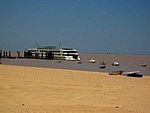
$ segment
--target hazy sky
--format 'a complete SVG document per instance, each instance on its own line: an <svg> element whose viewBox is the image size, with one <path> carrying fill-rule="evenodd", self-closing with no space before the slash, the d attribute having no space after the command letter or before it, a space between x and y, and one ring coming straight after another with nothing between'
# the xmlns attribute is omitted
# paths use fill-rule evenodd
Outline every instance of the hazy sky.
<svg viewBox="0 0 150 113"><path fill-rule="evenodd" d="M40 45L53 45L58 47L59 43L61 43L61 46L64 47L76 48L79 52L83 53L105 53L110 52L116 54L150 54L150 0L0 0L0 49L11 50L22 50L33 47L37 42L39 46Z"/></svg>

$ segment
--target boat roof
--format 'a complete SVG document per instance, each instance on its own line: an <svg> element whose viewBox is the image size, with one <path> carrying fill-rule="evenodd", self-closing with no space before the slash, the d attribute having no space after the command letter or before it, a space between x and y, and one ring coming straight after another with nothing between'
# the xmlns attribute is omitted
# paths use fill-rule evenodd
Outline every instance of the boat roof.
<svg viewBox="0 0 150 113"><path fill-rule="evenodd" d="M67 48L60 48L63 50L73 50L75 49Z"/></svg>
<svg viewBox="0 0 150 113"><path fill-rule="evenodd" d="M56 47L54 46L39 46L38 49L56 49Z"/></svg>

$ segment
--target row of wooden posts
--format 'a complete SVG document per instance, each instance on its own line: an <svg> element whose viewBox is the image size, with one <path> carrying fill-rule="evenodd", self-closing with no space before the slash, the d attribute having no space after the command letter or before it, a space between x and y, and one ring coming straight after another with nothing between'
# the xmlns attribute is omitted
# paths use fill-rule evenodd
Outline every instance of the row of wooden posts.
<svg viewBox="0 0 150 113"><path fill-rule="evenodd" d="M31 58L46 59L53 59L53 54L50 52L42 53L44 52L40 53L32 53L24 51L14 51L16 52L8 51L4 51L0 50L0 59L3 58Z"/></svg>
<svg viewBox="0 0 150 113"><path fill-rule="evenodd" d="M11 56L11 51L4 51L0 50L0 59L3 58L13 58L12 54ZM17 51L17 56L16 57L20 58L20 53L21 52Z"/></svg>

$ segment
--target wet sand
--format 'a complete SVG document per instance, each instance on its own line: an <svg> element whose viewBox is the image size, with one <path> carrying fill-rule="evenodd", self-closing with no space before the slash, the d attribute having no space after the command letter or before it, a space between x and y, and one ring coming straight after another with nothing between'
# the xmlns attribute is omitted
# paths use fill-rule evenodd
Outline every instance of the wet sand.
<svg viewBox="0 0 150 113"><path fill-rule="evenodd" d="M150 111L150 76L145 76L142 78L136 78L121 76L111 76L106 73L99 72L79 71L72 70L43 68L31 67L18 66L0 65L0 113L149 113Z"/></svg>

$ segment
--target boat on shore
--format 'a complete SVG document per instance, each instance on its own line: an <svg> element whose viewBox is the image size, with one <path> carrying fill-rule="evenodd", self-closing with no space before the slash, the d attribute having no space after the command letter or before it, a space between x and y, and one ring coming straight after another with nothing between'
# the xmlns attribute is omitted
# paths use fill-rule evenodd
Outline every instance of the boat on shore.
<svg viewBox="0 0 150 113"><path fill-rule="evenodd" d="M124 71L122 70L118 71L115 71L109 72L109 75L123 75Z"/></svg>
<svg viewBox="0 0 150 113"><path fill-rule="evenodd" d="M138 73L140 72L138 71L133 71L131 72L125 72L125 75L129 77L143 77L143 75Z"/></svg>

